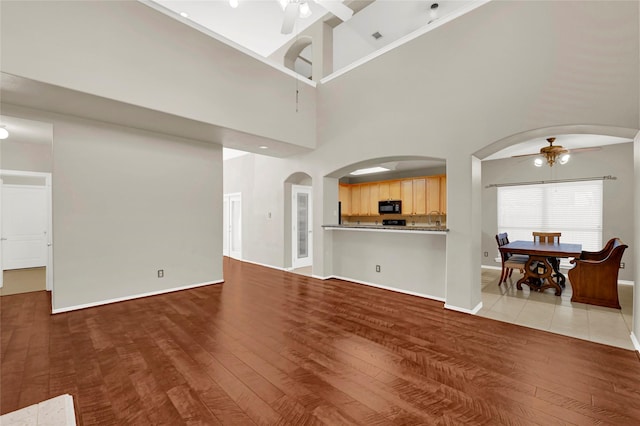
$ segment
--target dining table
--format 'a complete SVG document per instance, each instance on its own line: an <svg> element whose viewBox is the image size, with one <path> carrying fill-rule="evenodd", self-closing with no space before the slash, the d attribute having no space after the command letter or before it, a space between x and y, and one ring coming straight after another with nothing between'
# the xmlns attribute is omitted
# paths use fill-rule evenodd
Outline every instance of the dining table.
<svg viewBox="0 0 640 426"><path fill-rule="evenodd" d="M517 289L522 291L522 284L528 285L531 290L542 292L549 288L555 289L555 295L559 297L562 293L562 285L556 277L562 275L560 271L554 269L550 259L556 258L580 258L582 251L582 245L570 243L553 243L518 240L499 247L499 250L506 253L528 255L528 259L525 264L523 277L517 283Z"/></svg>

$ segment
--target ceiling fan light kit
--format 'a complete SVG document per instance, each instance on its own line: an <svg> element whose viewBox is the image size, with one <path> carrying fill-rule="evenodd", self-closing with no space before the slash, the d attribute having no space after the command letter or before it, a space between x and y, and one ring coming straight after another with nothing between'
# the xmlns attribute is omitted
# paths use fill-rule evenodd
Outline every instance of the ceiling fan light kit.
<svg viewBox="0 0 640 426"><path fill-rule="evenodd" d="M550 146L541 148L540 151L541 156L545 158L551 168L556 162L557 159L560 164L566 164L569 160L569 150L566 149L559 145L554 146L553 143L556 138L552 137L547 139L547 143L548 141ZM538 167L542 167L542 162L534 161L534 164Z"/></svg>
<svg viewBox="0 0 640 426"><path fill-rule="evenodd" d="M8 138L9 137L9 133L5 125L0 125L0 140L3 140Z"/></svg>

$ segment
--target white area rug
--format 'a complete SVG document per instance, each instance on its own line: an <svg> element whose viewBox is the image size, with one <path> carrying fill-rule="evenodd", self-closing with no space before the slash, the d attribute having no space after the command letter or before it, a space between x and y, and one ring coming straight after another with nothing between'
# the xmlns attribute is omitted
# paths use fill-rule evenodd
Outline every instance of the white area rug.
<svg viewBox="0 0 640 426"><path fill-rule="evenodd" d="M4 415L0 416L0 426L76 426L73 399L71 395L65 394L24 408Z"/></svg>

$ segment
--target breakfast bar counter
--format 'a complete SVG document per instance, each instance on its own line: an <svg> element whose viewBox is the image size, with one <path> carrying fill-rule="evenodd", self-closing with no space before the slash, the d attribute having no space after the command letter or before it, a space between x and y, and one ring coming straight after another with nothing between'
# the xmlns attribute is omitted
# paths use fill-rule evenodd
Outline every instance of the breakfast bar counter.
<svg viewBox="0 0 640 426"><path fill-rule="evenodd" d="M413 233L445 234L449 231L448 228L440 226L427 226L409 225L405 226L389 225L358 224L338 224L336 225L321 225L326 230L344 230L388 232Z"/></svg>
<svg viewBox="0 0 640 426"><path fill-rule="evenodd" d="M351 224L322 225L326 234L325 241L330 241L331 249L331 276L350 281L428 298L443 301L445 297L446 246L448 229L443 226Z"/></svg>

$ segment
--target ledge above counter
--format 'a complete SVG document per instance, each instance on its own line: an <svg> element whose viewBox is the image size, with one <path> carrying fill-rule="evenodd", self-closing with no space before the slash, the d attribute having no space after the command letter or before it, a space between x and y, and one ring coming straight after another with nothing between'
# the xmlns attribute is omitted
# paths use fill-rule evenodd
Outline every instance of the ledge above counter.
<svg viewBox="0 0 640 426"><path fill-rule="evenodd" d="M358 231L381 232L408 233L434 234L439 235L446 235L449 230L448 228L440 226L425 226L411 225L403 226L381 225L349 224L339 225L341 224L336 224L332 225L321 225L326 230L337 230Z"/></svg>

